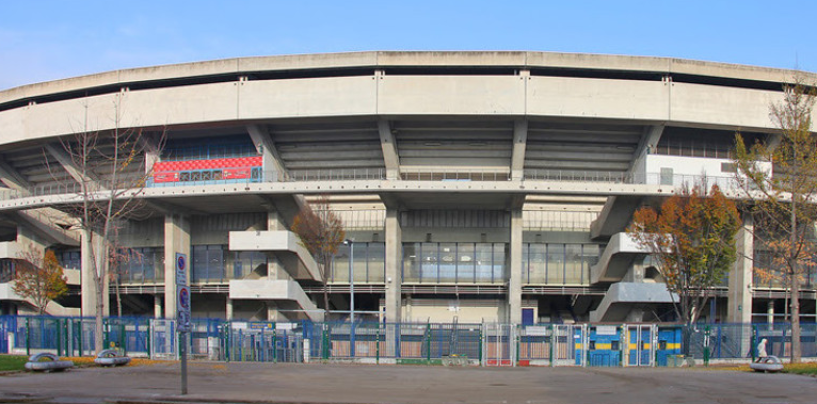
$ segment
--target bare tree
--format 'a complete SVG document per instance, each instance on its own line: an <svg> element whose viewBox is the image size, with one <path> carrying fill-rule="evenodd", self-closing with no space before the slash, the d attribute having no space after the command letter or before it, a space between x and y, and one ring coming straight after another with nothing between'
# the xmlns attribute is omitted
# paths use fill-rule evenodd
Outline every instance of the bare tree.
<svg viewBox="0 0 817 404"><path fill-rule="evenodd" d="M801 282L807 275L817 251L814 244L814 225L817 220L817 206L814 201L817 190L817 146L812 130L812 113L817 95L814 87L805 85L800 76L795 76L794 84L784 87L784 101L770 105L770 117L780 131L771 137L772 141L747 146L740 134L736 135L736 164L738 168L738 178L751 202L750 211L755 220L755 240L772 256L771 265L787 282L791 297L790 304L792 338L791 363L801 362L801 350L800 307L799 303ZM758 162L771 162L772 170Z"/></svg>
<svg viewBox="0 0 817 404"><path fill-rule="evenodd" d="M66 168L76 171L71 175L78 181L77 203L66 208L77 220L76 227L82 234L89 259L96 303L95 312L95 351L103 350L103 317L107 303L105 298L107 285L106 281L111 275L110 269L116 265L117 227L129 219L139 217L141 209L145 203L141 196L152 174L152 167L146 167L150 160L145 157L147 152L159 153L164 139L163 133L150 137L143 129L120 128L121 116L119 103L115 107L115 124L113 130L99 131L89 130L87 121L83 131L61 141L62 148L70 160Z"/></svg>
<svg viewBox="0 0 817 404"><path fill-rule="evenodd" d="M44 253L39 249L30 245L26 250L20 252L15 264L15 281L12 288L16 294L32 301L40 315L45 314L48 303L62 296L68 291L64 273L53 251L48 250Z"/></svg>
<svg viewBox="0 0 817 404"><path fill-rule="evenodd" d="M329 300L327 287L329 272L331 268L332 261L345 237L342 220L330 209L328 197L322 196L309 205L304 206L294 219L291 229L300 237L301 243L311 254L319 264L320 275L323 288L325 320L329 319Z"/></svg>

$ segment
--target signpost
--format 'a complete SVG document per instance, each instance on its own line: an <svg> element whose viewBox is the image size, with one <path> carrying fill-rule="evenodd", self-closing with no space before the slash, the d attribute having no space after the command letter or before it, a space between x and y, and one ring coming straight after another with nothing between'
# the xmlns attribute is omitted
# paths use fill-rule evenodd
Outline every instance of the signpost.
<svg viewBox="0 0 817 404"><path fill-rule="evenodd" d="M191 314L191 299L189 287L187 284L187 258L186 254L180 253L176 253L175 266L176 277L175 275L177 296L176 300L177 306L176 320L180 343L179 348L181 359L181 395L187 395L187 340L186 336L191 330L190 320Z"/></svg>

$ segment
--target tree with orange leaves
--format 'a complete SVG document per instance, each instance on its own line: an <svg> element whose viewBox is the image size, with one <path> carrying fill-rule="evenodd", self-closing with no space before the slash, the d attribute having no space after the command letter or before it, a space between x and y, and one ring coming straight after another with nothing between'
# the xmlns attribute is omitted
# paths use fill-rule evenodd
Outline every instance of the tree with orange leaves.
<svg viewBox="0 0 817 404"><path fill-rule="evenodd" d="M345 235L342 220L330 209L328 197L322 195L314 202L303 207L295 217L290 229L299 236L302 244L319 264L320 275L323 288L325 320L329 319L329 300L327 286L329 274L333 258L337 253L339 245L344 241Z"/></svg>
<svg viewBox="0 0 817 404"><path fill-rule="evenodd" d="M66 280L63 274L63 270L58 261L53 251L47 250L44 254L34 247L30 248L20 253L19 258L15 264L15 281L12 288L17 295L31 300L40 315L44 314L49 302L62 296L67 292Z"/></svg>
<svg viewBox="0 0 817 404"><path fill-rule="evenodd" d="M678 300L673 297L674 308L679 319L689 326L697 321L713 292L713 287L721 283L737 258L735 238L741 223L735 204L724 196L715 184L707 194L705 186L697 185L692 188L684 188L681 193L672 196L663 203L658 211L650 207L643 207L635 212L632 225L626 230L638 244L649 251L657 264L657 268L665 280L667 288Z"/></svg>
<svg viewBox="0 0 817 404"><path fill-rule="evenodd" d="M817 145L813 131L812 114L817 96L817 88L813 85L805 85L801 76L795 75L793 84L785 86L781 103L771 103L769 117L780 131L769 136L769 141L747 146L740 134L736 134L736 155L737 177L749 202L748 210L754 219L754 239L759 250L767 252L771 257L770 268L755 268L756 272L763 277L778 277L783 279L790 294L791 332L791 363L797 363L801 361L800 293L801 284L812 269L817 253L815 227L817 220ZM771 163L772 170L766 169L757 162Z"/></svg>

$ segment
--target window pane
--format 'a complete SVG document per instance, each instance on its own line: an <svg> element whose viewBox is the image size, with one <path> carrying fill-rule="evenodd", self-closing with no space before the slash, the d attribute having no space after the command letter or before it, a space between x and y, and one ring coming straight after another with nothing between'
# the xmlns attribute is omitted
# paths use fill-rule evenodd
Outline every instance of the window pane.
<svg viewBox="0 0 817 404"><path fill-rule="evenodd" d="M192 247L193 255L193 260L191 270L191 281L196 282L207 278L207 251L206 246L198 245Z"/></svg>
<svg viewBox="0 0 817 404"><path fill-rule="evenodd" d="M582 272L582 244L568 244L566 247L566 275L564 280L566 284L581 284Z"/></svg>
<svg viewBox="0 0 817 404"><path fill-rule="evenodd" d="M385 280L385 243L368 243L368 282L375 283L383 283Z"/></svg>
<svg viewBox="0 0 817 404"><path fill-rule="evenodd" d="M564 244L547 244L547 284L563 284L564 280Z"/></svg>
<svg viewBox="0 0 817 404"><path fill-rule="evenodd" d="M440 266L439 264L440 276L439 281L442 283L452 283L456 281L456 270L457 248L456 243L441 243L440 246Z"/></svg>
<svg viewBox="0 0 817 404"><path fill-rule="evenodd" d="M421 282L437 282L439 273L438 266L438 243L422 243L421 247L422 249L422 253Z"/></svg>
<svg viewBox="0 0 817 404"><path fill-rule="evenodd" d="M480 283L492 282L493 250L493 245L488 243L476 243L476 281Z"/></svg>
<svg viewBox="0 0 817 404"><path fill-rule="evenodd" d="M218 245L212 245L208 247L208 278L211 280L220 280L224 278L224 259L223 261L224 246Z"/></svg>
<svg viewBox="0 0 817 404"><path fill-rule="evenodd" d="M473 243L457 243L457 283L473 283L475 275L475 248Z"/></svg>
<svg viewBox="0 0 817 404"><path fill-rule="evenodd" d="M366 247L366 243L353 243L354 255L354 278L355 282L365 282L367 275L367 264Z"/></svg>
<svg viewBox="0 0 817 404"><path fill-rule="evenodd" d="M585 244L582 251L583 257L583 263L582 284L589 285L590 281L590 277L591 269L598 261L599 257L599 245L593 244Z"/></svg>
<svg viewBox="0 0 817 404"><path fill-rule="evenodd" d="M419 282L419 262L418 258L420 243L405 243L403 246L403 281L405 282L414 283Z"/></svg>
<svg viewBox="0 0 817 404"><path fill-rule="evenodd" d="M333 260L333 270L330 279L332 282L345 283L349 283L350 257L349 255L350 249L348 245L342 244L338 247L338 251Z"/></svg>
<svg viewBox="0 0 817 404"><path fill-rule="evenodd" d="M530 262L529 266L530 274L530 284L542 284L546 283L545 274L545 251L546 247L545 244L530 244L529 256Z"/></svg>
<svg viewBox="0 0 817 404"><path fill-rule="evenodd" d="M492 267L493 271L492 276L493 283L503 283L507 280L506 263L506 244L502 243L495 243L494 246L493 263Z"/></svg>

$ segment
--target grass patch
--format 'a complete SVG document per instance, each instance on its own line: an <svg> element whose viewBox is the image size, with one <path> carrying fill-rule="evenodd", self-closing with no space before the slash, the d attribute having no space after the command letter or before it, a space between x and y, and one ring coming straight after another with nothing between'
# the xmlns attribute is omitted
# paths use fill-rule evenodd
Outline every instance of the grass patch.
<svg viewBox="0 0 817 404"><path fill-rule="evenodd" d="M800 363L798 364L784 364L784 368L783 372L788 373L794 374L809 375L817 375L817 363Z"/></svg>
<svg viewBox="0 0 817 404"><path fill-rule="evenodd" d="M24 364L28 361L28 357L24 356L6 355L0 355L0 371L15 371L24 370Z"/></svg>

